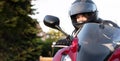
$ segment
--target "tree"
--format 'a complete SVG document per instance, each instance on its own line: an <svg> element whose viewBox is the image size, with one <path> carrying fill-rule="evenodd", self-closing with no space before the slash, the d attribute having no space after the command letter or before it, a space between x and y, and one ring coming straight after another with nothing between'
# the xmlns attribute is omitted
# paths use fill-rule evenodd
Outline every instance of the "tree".
<svg viewBox="0 0 120 61"><path fill-rule="evenodd" d="M65 35L59 31L54 29L49 29L51 30L47 33L50 35L50 38L55 40L56 41L62 38L65 38Z"/></svg>
<svg viewBox="0 0 120 61"><path fill-rule="evenodd" d="M65 35L59 31L58 30L50 29L49 33L48 31L47 33L49 37L47 38L46 39L43 43L42 46L43 46L41 51L41 55L45 57L53 57L54 55L58 50L59 49L61 48L53 48L51 47L53 42L55 42L60 39L63 38L65 38Z"/></svg>
<svg viewBox="0 0 120 61"><path fill-rule="evenodd" d="M39 29L37 29L36 24L38 24L38 23L36 19L32 19L29 15L33 15L36 14L32 11L36 10L31 8L33 5L31 5L31 1L33 0L0 0L0 60L5 61L32 61L30 60L35 61L39 57L41 49L41 43L42 43L39 37L38 39L36 35L39 31Z"/></svg>

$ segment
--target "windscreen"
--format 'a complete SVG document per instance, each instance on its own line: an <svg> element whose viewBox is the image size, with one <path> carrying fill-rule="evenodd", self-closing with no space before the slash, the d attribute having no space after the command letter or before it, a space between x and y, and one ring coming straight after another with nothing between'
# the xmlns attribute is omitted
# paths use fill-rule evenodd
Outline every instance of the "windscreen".
<svg viewBox="0 0 120 61"><path fill-rule="evenodd" d="M120 29L110 26L106 25L103 25L95 23L88 23L84 25L80 32L79 32L77 36L79 40L79 44L80 46L79 50L77 54L77 61L104 61L106 60L108 55L110 55L111 52L113 52L116 46L119 45L120 37Z"/></svg>

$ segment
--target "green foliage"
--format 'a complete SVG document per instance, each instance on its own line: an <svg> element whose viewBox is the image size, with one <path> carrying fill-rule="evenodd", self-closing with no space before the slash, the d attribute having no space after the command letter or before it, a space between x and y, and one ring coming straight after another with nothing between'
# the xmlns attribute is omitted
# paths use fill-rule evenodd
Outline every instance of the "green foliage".
<svg viewBox="0 0 120 61"><path fill-rule="evenodd" d="M41 43L39 39L37 40L38 39L35 40L34 38L34 40L26 42L25 41L18 44L18 43L13 46L12 47L12 43L10 46L10 43L8 43L9 47L8 49L7 47L5 53L8 53L5 55L6 61L11 61L9 60L14 61L27 61L32 60L33 61L37 59L40 55L41 50L42 46L41 47L42 41ZM35 43L35 41L36 41L36 42ZM21 44L23 45L20 45ZM39 45L39 46L38 47L38 45ZM38 55L38 53L39 53L39 54ZM6 58L6 56L7 56L7 57Z"/></svg>
<svg viewBox="0 0 120 61"><path fill-rule="evenodd" d="M47 33L51 36L49 37L54 40L55 41L56 41L62 38L65 38L65 35L59 31L58 30L50 29L51 30Z"/></svg>
<svg viewBox="0 0 120 61"><path fill-rule="evenodd" d="M34 10L36 9L31 9L32 5L31 4L31 0L0 0L0 60L3 61L35 61L40 55L41 54L42 42L40 38L37 38L36 34L37 34L39 30L37 29L36 24L38 24L38 23L36 19L32 19L29 15L34 15L33 10Z"/></svg>
<svg viewBox="0 0 120 61"><path fill-rule="evenodd" d="M60 39L65 37L65 35L59 31L51 29L50 30L47 34L49 35L49 39L48 37L43 43L42 46L42 50L41 55L45 57L53 57L55 54L60 48L54 48L52 47L52 43L55 42Z"/></svg>
<svg viewBox="0 0 120 61"><path fill-rule="evenodd" d="M38 23L36 19L32 19L29 15L34 15L34 12L32 12L36 9L31 9L32 6L31 3L32 0L0 0L0 61L36 61L39 57L40 55L45 56L53 56L57 50L56 48L53 52L53 48L51 46L52 42L55 41L56 41L62 37L60 36L64 36L64 35L57 31L56 33L56 31L52 31L52 30L48 33L50 37L48 38L44 41L41 40L41 38L39 38L35 35L39 32L41 32L36 26Z"/></svg>
<svg viewBox="0 0 120 61"><path fill-rule="evenodd" d="M51 47L53 40L52 42L49 38L49 40L45 40L47 41L43 42L42 47L41 55L45 57L52 57L52 47Z"/></svg>

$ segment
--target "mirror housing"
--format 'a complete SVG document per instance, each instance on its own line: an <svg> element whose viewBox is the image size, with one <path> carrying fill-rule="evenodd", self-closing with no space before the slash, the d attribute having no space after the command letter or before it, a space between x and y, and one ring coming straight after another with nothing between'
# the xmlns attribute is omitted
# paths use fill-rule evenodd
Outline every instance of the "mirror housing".
<svg viewBox="0 0 120 61"><path fill-rule="evenodd" d="M51 15L47 15L43 18L45 19L43 20L45 25L51 28L58 29L56 26L59 26L59 22L60 22L59 18Z"/></svg>
<svg viewBox="0 0 120 61"><path fill-rule="evenodd" d="M57 29L58 30L65 34L67 36L69 35L63 31L59 25L60 23L60 21L58 17L50 15L47 15L45 16L43 21L45 25L51 28Z"/></svg>

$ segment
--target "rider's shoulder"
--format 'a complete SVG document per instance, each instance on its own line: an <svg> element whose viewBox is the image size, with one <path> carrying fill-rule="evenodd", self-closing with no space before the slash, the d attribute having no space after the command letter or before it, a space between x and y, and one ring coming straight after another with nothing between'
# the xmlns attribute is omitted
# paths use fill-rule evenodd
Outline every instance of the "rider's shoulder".
<svg viewBox="0 0 120 61"><path fill-rule="evenodd" d="M120 28L116 23L111 20L109 20L99 19L102 21L100 22L106 25L108 25L118 28Z"/></svg>

